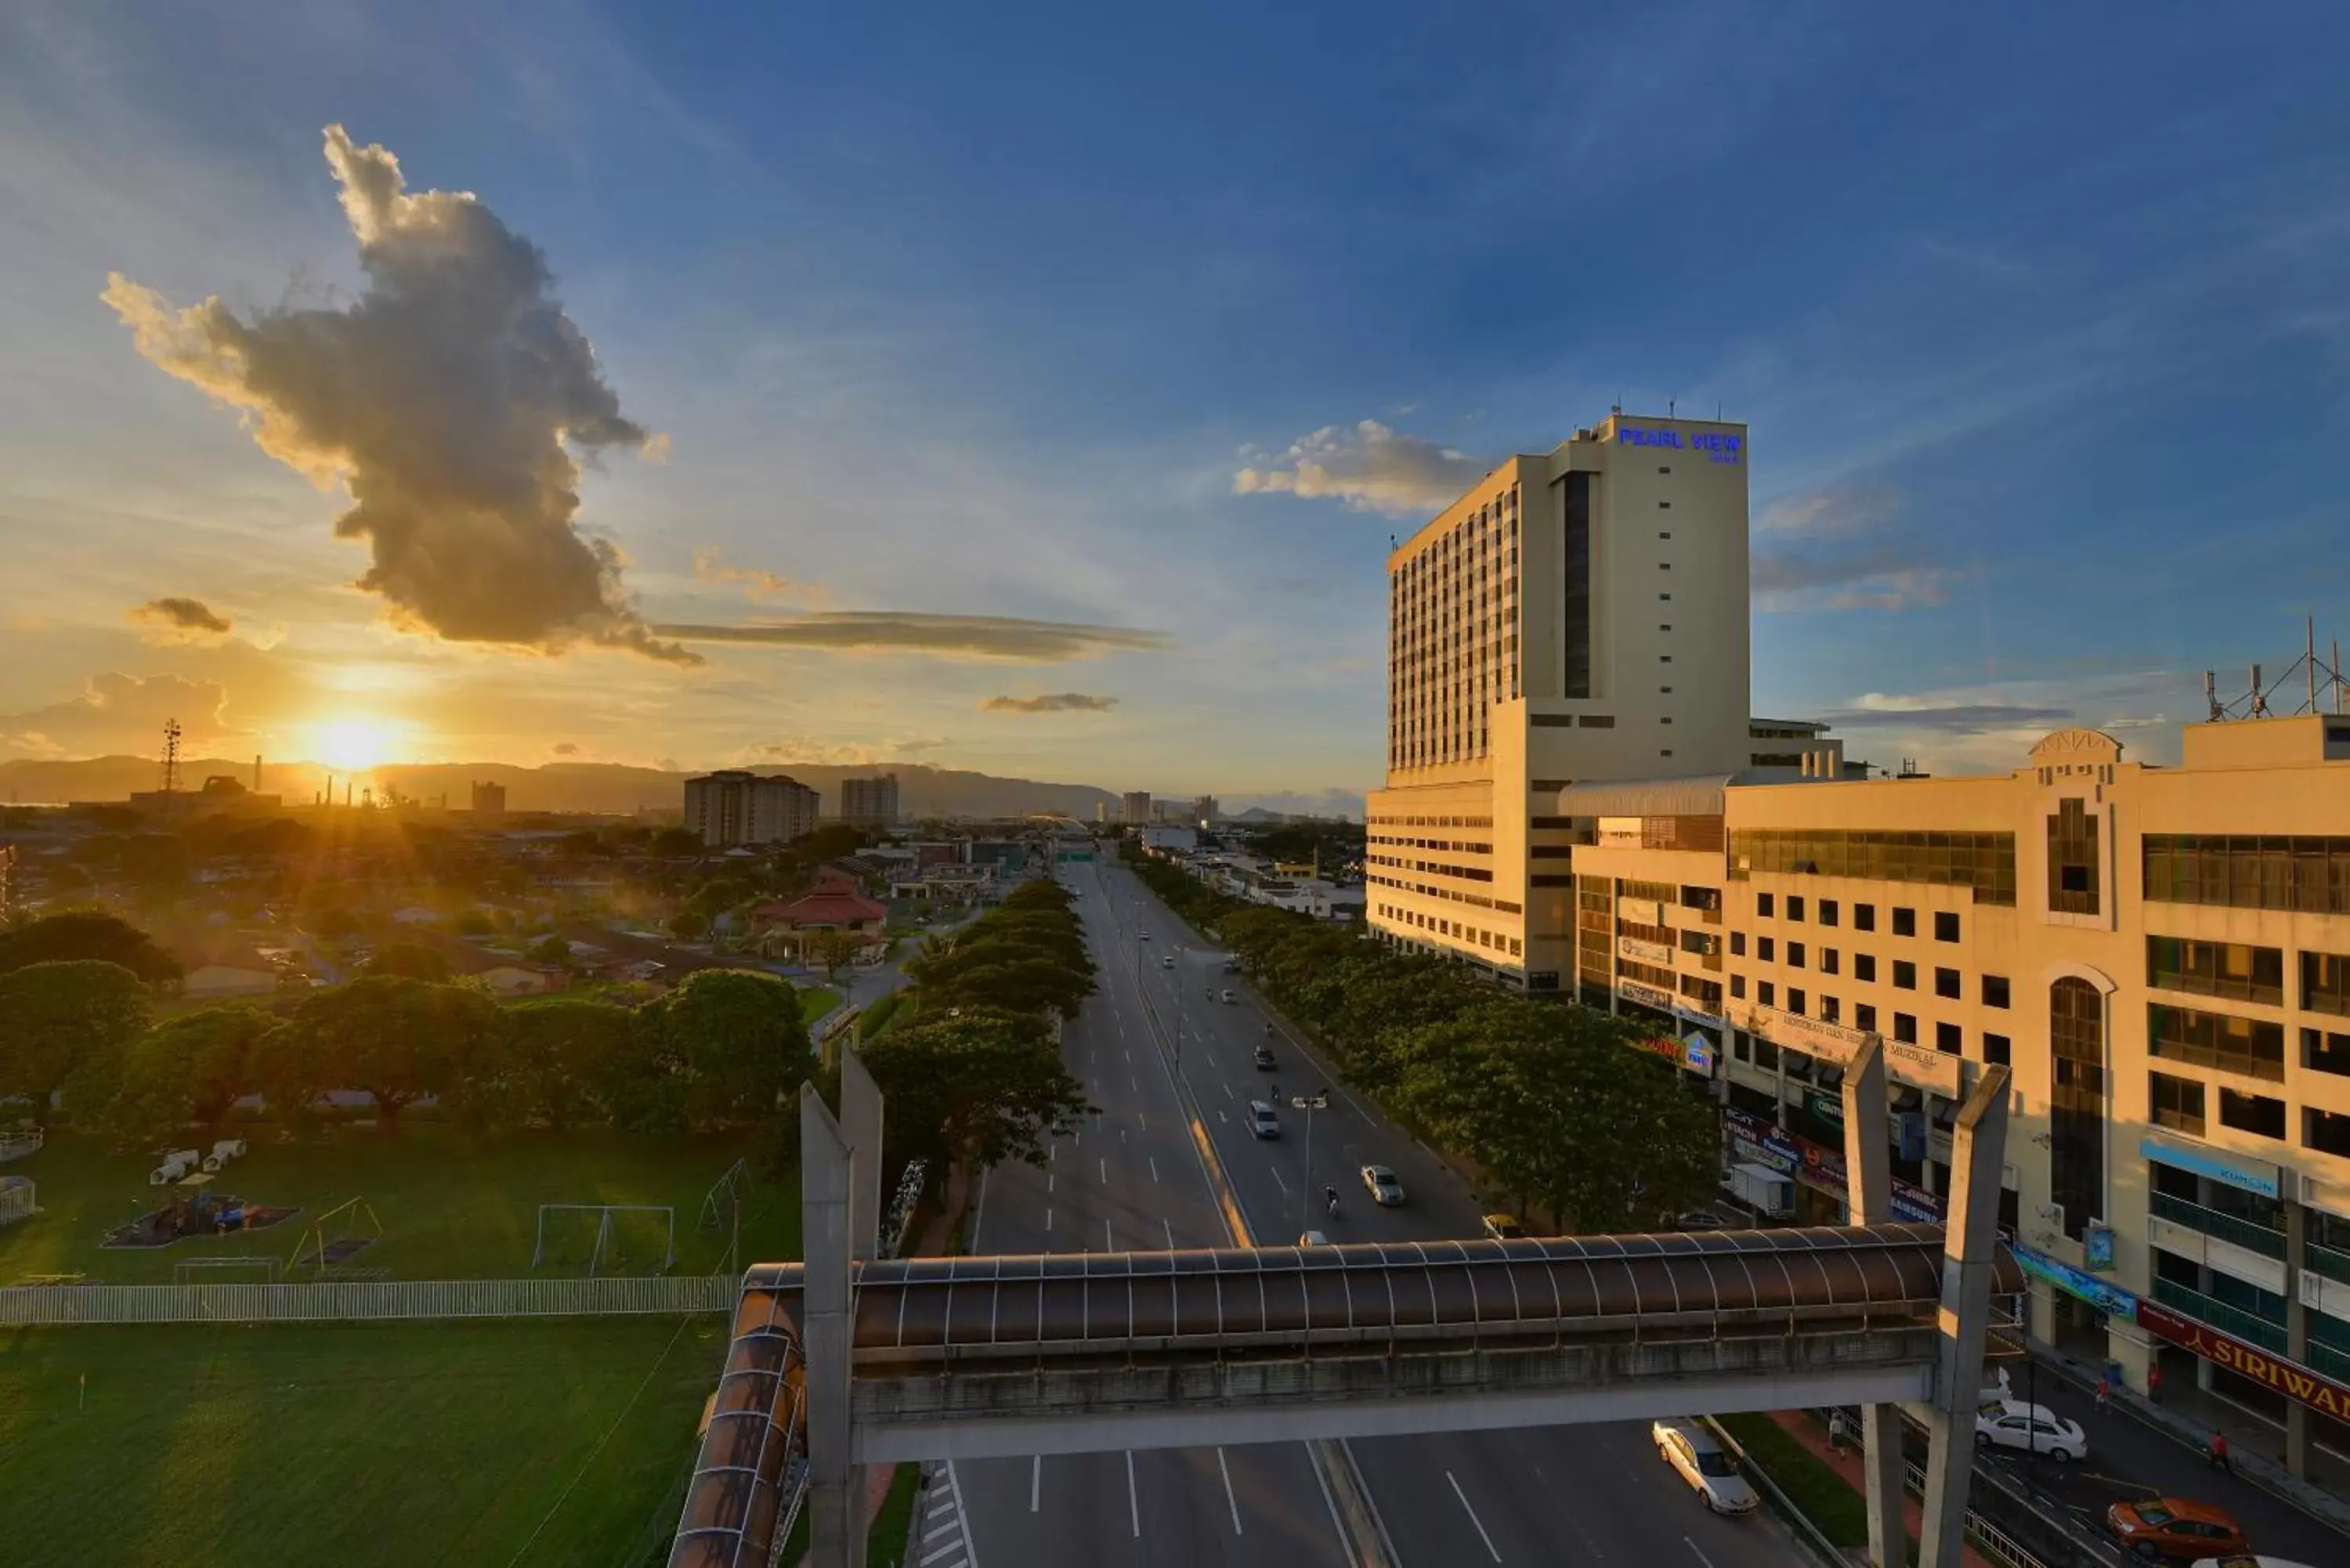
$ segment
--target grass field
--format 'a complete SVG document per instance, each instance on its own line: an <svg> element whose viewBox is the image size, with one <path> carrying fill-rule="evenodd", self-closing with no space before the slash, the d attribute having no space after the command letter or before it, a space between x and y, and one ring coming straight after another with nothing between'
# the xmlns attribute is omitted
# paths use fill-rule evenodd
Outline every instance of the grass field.
<svg viewBox="0 0 2350 1568"><path fill-rule="evenodd" d="M1742 1413L1718 1417L1757 1467L1766 1473L1796 1509L1806 1516L1829 1540L1840 1548L1866 1546L1868 1538L1865 1499L1845 1479L1796 1441L1767 1414Z"/></svg>
<svg viewBox="0 0 2350 1568"><path fill-rule="evenodd" d="M822 987L803 987L799 990L798 998L804 1022L811 1025L837 1004L839 998L838 991Z"/></svg>
<svg viewBox="0 0 2350 1568"><path fill-rule="evenodd" d="M266 1254L286 1263L301 1245L307 1220L354 1197L365 1197L386 1232L350 1262L405 1279L509 1278L529 1276L540 1202L665 1204L675 1209L677 1272L710 1272L728 1245L727 1231L697 1229L704 1195L725 1168L751 1150L747 1136L649 1141L602 1130L471 1137L443 1124L416 1122L388 1137L362 1127L286 1146L254 1139L253 1153L229 1167L217 1187L262 1204L301 1207L305 1214L269 1230L146 1251L105 1250L97 1245L106 1230L161 1201L166 1190L147 1186L148 1158L111 1154L97 1141L57 1133L41 1151L5 1168L35 1179L44 1213L0 1231L0 1284L33 1274L79 1272L108 1282L171 1283L176 1262L192 1258ZM761 1183L747 1193L741 1220L744 1262L798 1256L797 1187ZM562 1248L569 1259L538 1271L546 1276L583 1274L595 1225L590 1218L563 1220ZM647 1222L631 1221L621 1232L630 1260L619 1272L643 1273L659 1263L659 1237Z"/></svg>
<svg viewBox="0 0 2350 1568"><path fill-rule="evenodd" d="M718 1317L457 1324L197 1326L0 1330L0 1465L9 1500L0 1556L10 1562L393 1565L440 1563L631 1564L656 1549L675 1520L677 1488L691 1460L700 1405L714 1385L728 1323ZM87 1408L76 1407L87 1375Z"/></svg>

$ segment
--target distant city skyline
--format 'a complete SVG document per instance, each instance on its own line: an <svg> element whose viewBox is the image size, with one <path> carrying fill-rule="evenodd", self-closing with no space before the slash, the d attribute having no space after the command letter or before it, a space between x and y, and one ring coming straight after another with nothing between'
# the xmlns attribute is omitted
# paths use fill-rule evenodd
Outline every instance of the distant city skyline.
<svg viewBox="0 0 2350 1568"><path fill-rule="evenodd" d="M0 17L0 197L34 220L1 229L0 495L16 589L0 624L0 760L146 754L168 716L193 754L309 756L357 772L387 762L944 767L1232 801L1354 797L1380 779L1388 549L1507 454L1546 452L1614 407L1739 420L1752 430L1755 711L1833 723L1855 757L1943 772L2003 765L2038 733L2078 722L2169 763L2210 667L2228 689L2345 628L2334 495L2350 337L2338 290L2350 107L2331 82L2350 15L2298 17L2290 47L2208 11L2165 5L2133 27L2017 8L1850 21L1817 7L1512 13L1509 40L1397 5L1251 16L1249 43L1177 16L763 15L695 29L619 6L212 14L196 28L159 11L36 2Z"/></svg>

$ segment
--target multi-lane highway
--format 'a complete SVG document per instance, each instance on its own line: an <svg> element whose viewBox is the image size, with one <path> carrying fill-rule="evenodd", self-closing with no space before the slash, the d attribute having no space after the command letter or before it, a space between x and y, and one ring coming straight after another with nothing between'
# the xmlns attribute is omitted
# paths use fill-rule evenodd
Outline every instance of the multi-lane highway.
<svg viewBox="0 0 2350 1568"><path fill-rule="evenodd" d="M1284 1107L1282 1138L1260 1141L1248 1131L1247 1101L1313 1091L1330 1080L1291 1040L1274 1038L1277 1069L1260 1072L1251 1060L1269 1021L1218 952L1197 948L1179 922L1122 868L1067 867L1102 984L1065 1033L1065 1056L1098 1110L1074 1137L1053 1143L1045 1167L997 1167L982 1186L973 1248L986 1252L1062 1251L1224 1244L1229 1236L1174 1089L1179 1071L1200 1109L1248 1229L1260 1242L1286 1242L1309 1227L1338 1241L1430 1239L1476 1234L1478 1208L1464 1185L1434 1158L1336 1086L1314 1127L1312 1172L1306 1170L1304 1113ZM1644 1425L1610 1425L1356 1441L1351 1451L1396 1556L1406 1565L1575 1563L1602 1568L1791 1568L1804 1561L1773 1520L1715 1518L1659 1459ZM938 1568L976 1564L1262 1564L1268 1568L1338 1568L1347 1562L1336 1507L1304 1445L1286 1443L1199 1450L1148 1451L968 1463L954 1467L962 1518L926 1524ZM1363 1163L1386 1163L1403 1178L1410 1201L1402 1209L1377 1209L1355 1174ZM1341 1189L1341 1217L1326 1219L1318 1194L1326 1184Z"/></svg>

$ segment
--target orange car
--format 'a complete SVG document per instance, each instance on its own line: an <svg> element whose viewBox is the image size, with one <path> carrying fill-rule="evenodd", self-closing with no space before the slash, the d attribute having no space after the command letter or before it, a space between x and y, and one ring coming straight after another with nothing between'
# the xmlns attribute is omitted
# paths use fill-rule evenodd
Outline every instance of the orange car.
<svg viewBox="0 0 2350 1568"><path fill-rule="evenodd" d="M2132 1502L2116 1502L2108 1511L2106 1521L2113 1535L2126 1549L2142 1557L2193 1559L2215 1557L2248 1550L2246 1537L2233 1519L2220 1510L2185 1499L2164 1497Z"/></svg>

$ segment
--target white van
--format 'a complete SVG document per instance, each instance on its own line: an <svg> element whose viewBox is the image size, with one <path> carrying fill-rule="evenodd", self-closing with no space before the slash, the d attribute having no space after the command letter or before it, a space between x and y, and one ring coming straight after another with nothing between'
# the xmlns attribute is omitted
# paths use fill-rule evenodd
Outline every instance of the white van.
<svg viewBox="0 0 2350 1568"><path fill-rule="evenodd" d="M1275 1108L1266 1102L1252 1100L1249 1104L1250 1129L1253 1136L1261 1139L1278 1139L1282 1134Z"/></svg>

